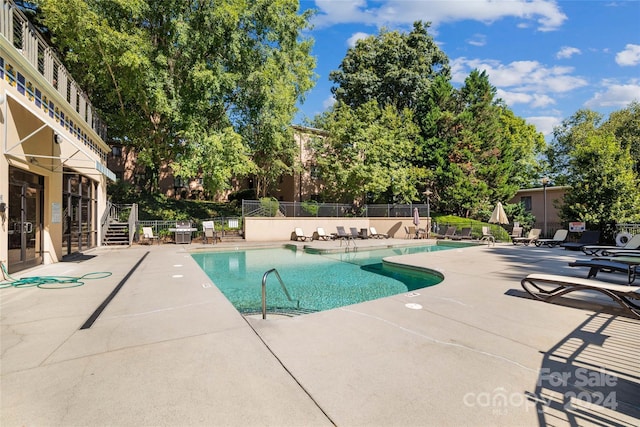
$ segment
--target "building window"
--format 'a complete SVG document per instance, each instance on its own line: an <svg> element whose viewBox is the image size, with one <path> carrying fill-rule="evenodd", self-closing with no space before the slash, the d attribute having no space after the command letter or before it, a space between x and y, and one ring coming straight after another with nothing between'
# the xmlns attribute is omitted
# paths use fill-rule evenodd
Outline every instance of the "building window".
<svg viewBox="0 0 640 427"><path fill-rule="evenodd" d="M117 146L113 146L112 149L111 153L113 157L122 157L122 147Z"/></svg>
<svg viewBox="0 0 640 427"><path fill-rule="evenodd" d="M175 177L177 178L174 178L174 187L179 188L188 187L188 180L179 177Z"/></svg>
<svg viewBox="0 0 640 427"><path fill-rule="evenodd" d="M532 201L531 196L524 196L522 197L521 198L521 202L524 206L525 211L530 212L532 209Z"/></svg>
<svg viewBox="0 0 640 427"><path fill-rule="evenodd" d="M319 169L316 165L312 165L310 171L310 175L311 179L317 180L320 179L320 173Z"/></svg>

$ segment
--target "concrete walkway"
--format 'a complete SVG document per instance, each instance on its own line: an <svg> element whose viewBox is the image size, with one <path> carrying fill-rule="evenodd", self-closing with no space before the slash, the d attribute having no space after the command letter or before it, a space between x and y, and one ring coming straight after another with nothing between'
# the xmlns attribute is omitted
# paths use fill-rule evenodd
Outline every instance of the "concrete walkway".
<svg viewBox="0 0 640 427"><path fill-rule="evenodd" d="M562 304L548 304L526 298L519 281L531 271L586 277L586 269L571 269L566 263L582 256L578 252L501 244L394 257L392 261L438 270L446 279L436 286L347 307L291 318L272 316L265 319L241 316L195 263L188 251L202 249L201 245L165 245L95 249L78 260L35 268L16 277L54 275L75 276L101 271L112 272L111 277L86 281L84 286L66 289L0 288L1 344L0 426L77 426L136 425L279 426L578 425L640 425L640 320L629 317L607 298L589 294L566 297ZM412 240L359 240L358 251L370 245L415 244ZM300 242L297 246L334 247L338 242ZM120 289L96 318L91 316L120 284ZM624 274L602 274L602 279L624 282Z"/></svg>

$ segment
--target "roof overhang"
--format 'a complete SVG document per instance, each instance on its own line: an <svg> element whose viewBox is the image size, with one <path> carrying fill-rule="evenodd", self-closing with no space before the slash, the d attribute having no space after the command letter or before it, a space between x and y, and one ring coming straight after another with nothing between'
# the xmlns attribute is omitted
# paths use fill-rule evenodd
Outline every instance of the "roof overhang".
<svg viewBox="0 0 640 427"><path fill-rule="evenodd" d="M7 91L2 94L4 101L0 107L4 107L4 117L7 118L7 110L11 109L14 115L29 115L30 127L20 135L19 140L9 142L7 125L5 129L3 154L11 160L12 159L54 172L62 172L67 168L97 179L104 176L113 181L117 180L115 174L100 162L100 157L93 153L79 141L75 141L64 132L56 130L57 126L47 117L33 110L31 106L25 103L20 99ZM50 141L51 147L35 146L29 143L34 137L43 135L47 135L45 140Z"/></svg>

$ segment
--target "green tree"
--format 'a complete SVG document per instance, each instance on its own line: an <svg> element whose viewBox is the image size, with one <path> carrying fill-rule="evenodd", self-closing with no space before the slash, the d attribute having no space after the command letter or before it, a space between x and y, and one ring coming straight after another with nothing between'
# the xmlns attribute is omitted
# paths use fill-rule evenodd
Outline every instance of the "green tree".
<svg viewBox="0 0 640 427"><path fill-rule="evenodd" d="M607 121L602 125L602 129L612 133L620 144L622 148L628 148L634 163L633 168L637 176L640 176L640 102L632 102L627 108L617 111L611 113Z"/></svg>
<svg viewBox="0 0 640 427"><path fill-rule="evenodd" d="M554 130L554 140L547 150L547 157L556 183L566 184L571 187L566 193L561 213L564 221L578 220L585 221L606 233L608 224L619 222L634 222L640 220L640 179L637 172L637 137L634 133L634 128L638 123L638 106L635 102L627 109L612 113L607 121L603 121L603 115L589 110L579 110ZM607 240L612 240L612 236L605 236Z"/></svg>
<svg viewBox="0 0 640 427"><path fill-rule="evenodd" d="M333 108L316 119L315 125L329 132L329 138L312 140L311 147L315 154L317 167L326 185L325 197L346 202L386 202L390 201L403 202L418 200L417 185L423 177L419 169L415 168L412 163L416 146L415 142L418 132L409 109L399 114L393 106L380 107L376 101L371 101L354 109L340 101Z"/></svg>
<svg viewBox="0 0 640 427"><path fill-rule="evenodd" d="M556 185L568 185L568 176L569 164L571 160L573 151L587 136L592 133L598 128L602 121L603 116L597 112L582 109L578 111L569 118L564 120L560 125L554 128L552 143L548 146L545 154L548 162L549 167L548 174Z"/></svg>
<svg viewBox="0 0 640 427"><path fill-rule="evenodd" d="M487 73L474 70L467 78L464 85L456 91L446 79L440 77L435 80L421 103L420 109L425 112L420 121L424 145L420 151L422 166L428 169L434 168L432 187L435 191L436 210L446 213L454 213L461 216L476 216L496 202L510 200L523 182L528 182L536 171L536 154L544 145L543 137L533 127L517 117L495 97L496 89L490 85Z"/></svg>
<svg viewBox="0 0 640 427"><path fill-rule="evenodd" d="M295 104L313 84L314 59L310 56L311 42L302 37L302 31L308 27L309 12L299 13L299 2L295 0L236 0L185 2L166 0L38 0L43 12L43 22L51 31L65 63L83 88L88 91L96 106L107 121L112 142L134 147L138 152L138 162L147 167L152 184L157 182L159 167L171 161L180 176L189 177L203 174L205 186L213 193L228 187L230 177L257 173L264 187L282 170L289 168L295 151L288 127L295 114ZM262 172L267 166L273 170Z"/></svg>
<svg viewBox="0 0 640 427"><path fill-rule="evenodd" d="M514 187L523 188L539 185L544 172L544 165L541 161L541 155L543 155L546 149L546 143L543 134L538 131L534 125L529 124L522 118L515 115L508 107L501 108L500 120L504 139L504 143L512 152L513 159L510 177L510 182ZM506 194L505 200L513 195Z"/></svg>
<svg viewBox="0 0 640 427"><path fill-rule="evenodd" d="M568 151L569 158L566 179L571 188L565 195L561 215L564 221L579 220L605 230L608 224L617 222L638 221L640 217L640 194L638 190L638 180L633 169L633 162L628 149L623 148L613 135L607 132L592 131L581 138L581 142Z"/></svg>
<svg viewBox="0 0 640 427"><path fill-rule="evenodd" d="M381 107L392 104L399 112L408 107L415 111L418 100L429 87L432 80L439 75L448 76L450 71L447 57L438 47L432 37L428 35L427 30L430 25L419 22L414 23L413 30L408 34L382 29L377 36L370 36L357 42L355 47L349 49L338 70L332 71L329 77L336 85L331 89L336 99L352 107L357 107L375 99Z"/></svg>

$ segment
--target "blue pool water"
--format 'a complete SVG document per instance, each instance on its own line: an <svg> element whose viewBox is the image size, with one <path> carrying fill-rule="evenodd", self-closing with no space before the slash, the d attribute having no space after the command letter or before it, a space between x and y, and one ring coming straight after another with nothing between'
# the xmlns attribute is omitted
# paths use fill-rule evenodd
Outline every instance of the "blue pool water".
<svg viewBox="0 0 640 427"><path fill-rule="evenodd" d="M439 276L418 271L391 269L383 266L382 259L390 256L451 249L451 247L430 245L415 247L394 248L334 254L311 254L299 250L283 248L258 249L223 252L212 252L191 254L195 260L232 304L241 312L256 312L261 310L261 285L264 272L276 267L293 300L299 300L299 308L305 311L321 311L397 294L437 284L442 280ZM267 299L268 309L295 309L298 304L287 299L275 275L271 274L267 281Z"/></svg>

